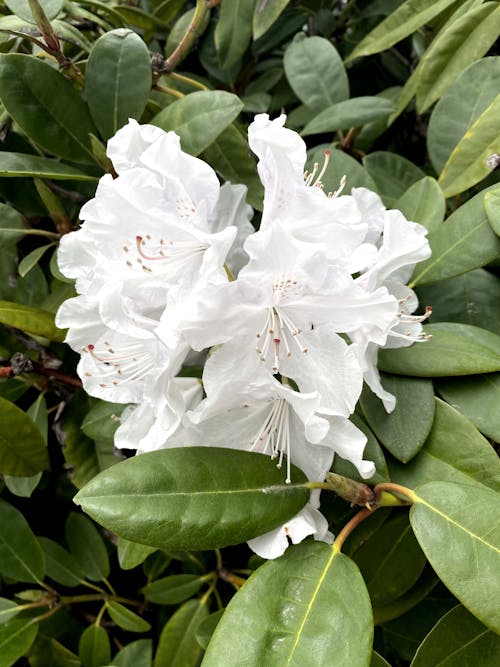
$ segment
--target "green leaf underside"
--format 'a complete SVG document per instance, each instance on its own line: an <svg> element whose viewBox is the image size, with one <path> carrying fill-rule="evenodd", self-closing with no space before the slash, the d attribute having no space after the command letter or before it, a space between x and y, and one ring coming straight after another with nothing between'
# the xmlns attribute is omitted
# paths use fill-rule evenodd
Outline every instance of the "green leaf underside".
<svg viewBox="0 0 500 667"><path fill-rule="evenodd" d="M237 664L246 667L258 665L302 666L307 664L328 665L332 667L366 667L370 659L373 626L370 601L360 573L353 562L324 543L310 541L289 548L282 558L268 562L256 571L232 599L217 626L204 658L203 667L224 667Z"/></svg>
<svg viewBox="0 0 500 667"><path fill-rule="evenodd" d="M2 426L0 433L0 473L16 476L31 476L46 469L49 463L46 445L39 430L28 415L14 404L0 396L0 419Z"/></svg>
<svg viewBox="0 0 500 667"><path fill-rule="evenodd" d="M301 485L306 477L295 467L292 471L292 485L284 484L284 474L268 456L236 450L208 447L187 447L151 452L122 462L103 472L88 483L74 499L94 519L120 536L140 543L167 549L208 549L240 543L275 528L296 514L308 501L309 491Z"/></svg>
<svg viewBox="0 0 500 667"><path fill-rule="evenodd" d="M500 510L500 495L479 484L461 485L445 482L432 482L419 487L415 491L417 498L410 512L410 521L420 545L437 574L458 599L478 618L493 631L500 633L500 609L497 602L500 597L500 581L498 574L500 567L500 525L498 521Z"/></svg>
<svg viewBox="0 0 500 667"><path fill-rule="evenodd" d="M417 343L410 347L379 351L379 366L381 370L396 374L423 377L434 377L468 375L500 371L500 336L478 327L455 323L438 323L424 326L424 332L432 336L430 340Z"/></svg>

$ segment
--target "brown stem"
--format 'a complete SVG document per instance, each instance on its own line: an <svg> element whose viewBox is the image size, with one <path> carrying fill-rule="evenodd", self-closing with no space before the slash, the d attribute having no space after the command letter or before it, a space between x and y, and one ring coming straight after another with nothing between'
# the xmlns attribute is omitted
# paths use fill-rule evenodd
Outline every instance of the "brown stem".
<svg viewBox="0 0 500 667"><path fill-rule="evenodd" d="M344 527L337 536L333 544L333 548L336 553L340 553L344 543L347 538L356 527L361 523L376 510L376 508L373 510L365 508L353 517Z"/></svg>
<svg viewBox="0 0 500 667"><path fill-rule="evenodd" d="M43 365L38 362L32 362L33 366L33 371L50 379L58 380L66 384L73 386L77 388L82 388L82 382L78 379L71 376L63 372L53 369L44 367Z"/></svg>
<svg viewBox="0 0 500 667"><path fill-rule="evenodd" d="M401 485L393 483L385 482L386 483L381 483L375 486L374 490L377 500L379 500L384 492L388 492L393 495L396 494L396 499L398 496L402 496L402 499L407 503L413 504L417 500L417 496L409 489Z"/></svg>

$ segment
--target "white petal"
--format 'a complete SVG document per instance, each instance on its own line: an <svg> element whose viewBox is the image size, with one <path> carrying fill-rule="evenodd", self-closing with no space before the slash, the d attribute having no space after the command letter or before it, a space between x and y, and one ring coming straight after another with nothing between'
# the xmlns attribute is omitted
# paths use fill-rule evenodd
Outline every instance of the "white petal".
<svg viewBox="0 0 500 667"><path fill-rule="evenodd" d="M329 445L341 457L349 461L356 467L360 474L365 479L371 478L375 471L375 465L370 461L363 460L363 453L367 440L366 436L355 426L349 420L341 418L335 417L330 419L331 425L329 433L326 439Z"/></svg>
<svg viewBox="0 0 500 667"><path fill-rule="evenodd" d="M107 154L113 163L116 172L119 173L139 165L141 156L147 147L163 136L165 132L159 128L151 125L139 125L134 119L129 119L128 124L123 127L108 141L107 148Z"/></svg>

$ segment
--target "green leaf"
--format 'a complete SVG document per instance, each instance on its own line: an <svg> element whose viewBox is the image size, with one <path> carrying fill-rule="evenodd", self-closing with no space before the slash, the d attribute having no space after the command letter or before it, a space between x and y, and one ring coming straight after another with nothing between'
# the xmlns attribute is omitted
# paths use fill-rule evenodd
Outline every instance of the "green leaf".
<svg viewBox="0 0 500 667"><path fill-rule="evenodd" d="M68 587L75 587L81 584L85 577L84 572L74 557L59 544L51 539L44 537L38 537L38 541L45 555L46 567L47 575L56 582Z"/></svg>
<svg viewBox="0 0 500 667"><path fill-rule="evenodd" d="M418 649L410 667L436 667L445 665L452 656L453 667L465 667L469 665L496 664L500 663L500 638L488 629L462 606L457 606L442 617L426 637Z"/></svg>
<svg viewBox="0 0 500 667"><path fill-rule="evenodd" d="M168 106L152 119L151 123L166 131L174 130L180 137L183 150L193 155L197 155L208 147L236 118L243 107L241 100L234 94L218 90L220 91L200 91L192 93Z"/></svg>
<svg viewBox="0 0 500 667"><path fill-rule="evenodd" d="M65 77L47 64L31 56L20 54L1 54L0 59L0 96L7 111L19 125L25 134L47 151L70 161L96 164L90 146L89 133L96 133L87 108L79 94Z"/></svg>
<svg viewBox="0 0 500 667"><path fill-rule="evenodd" d="M64 340L65 332L55 326L53 314L38 308L7 301L0 301L0 323L9 326L19 329L24 332L35 336L41 336L57 342Z"/></svg>
<svg viewBox="0 0 500 667"><path fill-rule="evenodd" d="M119 651L113 658L113 663L114 667L151 667L153 650L152 647L152 641L149 639L141 639L130 643Z"/></svg>
<svg viewBox="0 0 500 667"><path fill-rule="evenodd" d="M96 41L91 51L86 68L85 94L92 117L103 139L109 139L131 118L138 120L145 109L152 83L152 72L148 48L141 38L131 30L121 28L105 33Z"/></svg>
<svg viewBox="0 0 500 667"><path fill-rule="evenodd" d="M119 417L124 408L123 404L119 404L102 401L98 401L85 416L81 426L82 430L88 437L96 439L104 439L113 438L115 432L119 425L119 420L113 417Z"/></svg>
<svg viewBox="0 0 500 667"><path fill-rule="evenodd" d="M230 67L239 61L243 56L250 43L252 35L252 19L256 0L232 0L232 2L223 2L220 7L219 15L215 29L214 35L214 39L219 61L221 68L225 69Z"/></svg>
<svg viewBox="0 0 500 667"><path fill-rule="evenodd" d="M17 477L4 474L3 477L5 484L9 491L15 495L22 497L29 498L38 484L42 476L42 473L38 473L32 476L25 476Z"/></svg>
<svg viewBox="0 0 500 667"><path fill-rule="evenodd" d="M217 625L226 609L220 609L217 611L212 613L203 620L199 625L196 632L196 640L204 650L206 650Z"/></svg>
<svg viewBox="0 0 500 667"><path fill-rule="evenodd" d="M432 482L416 488L415 503L410 510L410 521L419 543L436 573L457 598L483 623L496 632L500 633L500 611L498 604L500 593L500 580L497 575L500 567L500 527L498 520L500 509L500 495L480 484L460 485L447 482Z"/></svg>
<svg viewBox="0 0 500 667"><path fill-rule="evenodd" d="M417 288L417 292L420 304L432 304L433 310L432 318L433 322L457 322L482 327L500 335L500 312L498 306L500 302L500 278L483 269L476 269L460 276Z"/></svg>
<svg viewBox="0 0 500 667"><path fill-rule="evenodd" d="M424 569L423 573L416 583L404 595L400 596L388 604L374 607L374 621L375 625L384 625L384 632L387 628L387 623L400 618L406 614L411 614L412 610L428 597L431 592L439 582L438 578L428 564Z"/></svg>
<svg viewBox="0 0 500 667"><path fill-rule="evenodd" d="M370 55L385 50L414 32L427 23L448 7L453 4L454 0L406 0L384 20L373 29L355 48L348 58L348 62L359 56Z"/></svg>
<svg viewBox="0 0 500 667"><path fill-rule="evenodd" d="M85 629L80 638L79 643L79 655L82 662L82 667L102 667L109 664L111 659L111 650L110 641L107 633L102 627L92 624Z"/></svg>
<svg viewBox="0 0 500 667"><path fill-rule="evenodd" d="M249 148L247 140L238 129L235 124L231 124L217 137L203 153L202 158L208 162L224 179L233 183L242 183L248 187L247 200L256 210L262 210L264 193L263 187L257 174L256 163L249 155Z"/></svg>
<svg viewBox="0 0 500 667"><path fill-rule="evenodd" d="M49 244L42 246L36 248L23 258L19 264L18 268L18 272L21 277L23 277L36 265L47 250L54 246L51 242Z"/></svg>
<svg viewBox="0 0 500 667"><path fill-rule="evenodd" d="M410 527L406 513L399 513L384 522L377 532L364 542L352 557L361 571L373 605L385 605L392 602L405 593L416 583L422 573L426 560Z"/></svg>
<svg viewBox="0 0 500 667"><path fill-rule="evenodd" d="M366 667L370 659L373 628L370 601L360 573L355 564L345 556L322 542L309 541L289 548L281 558L269 561L257 570L231 600L215 631L204 658L204 667L223 667L242 663L242 655L246 665L309 665L314 655L314 664L332 667Z"/></svg>
<svg viewBox="0 0 500 667"><path fill-rule="evenodd" d="M265 2L259 0L256 5L256 6L253 18L253 32L254 40L256 40L264 34L273 25L290 2L290 0L266 0Z"/></svg>
<svg viewBox="0 0 500 667"><path fill-rule="evenodd" d="M104 543L98 531L89 519L82 515L75 513L71 513L68 517L66 524L66 539L72 554L88 578L93 581L99 581L105 578L109 575L110 568L108 554Z"/></svg>
<svg viewBox="0 0 500 667"><path fill-rule="evenodd" d="M385 390L394 395L396 399L396 406L393 412L389 414L384 409L381 401L365 386L360 400L363 412L370 426L379 440L396 458L405 463L412 459L424 444L432 425L434 416L434 395L433 386L431 381L412 378L385 375L381 378Z"/></svg>
<svg viewBox="0 0 500 667"><path fill-rule="evenodd" d="M334 46L329 40L319 36L305 37L304 33L299 33L285 51L284 60L284 67L286 76L290 85L300 100L311 109L323 116L320 112L346 100L349 96L349 85L346 71L341 58Z"/></svg>
<svg viewBox="0 0 500 667"><path fill-rule="evenodd" d="M432 377L466 375L500 371L500 336L478 327L456 323L438 323L424 326L424 332L433 337L429 340L414 344L410 347L404 348L381 350L379 354L379 369L393 374L423 377Z"/></svg>
<svg viewBox="0 0 500 667"><path fill-rule="evenodd" d="M0 524L2 528L0 532L0 572L4 575L17 581L38 583L43 579L45 572L45 565L43 552L24 517L18 510L3 500L0 500Z"/></svg>
<svg viewBox="0 0 500 667"><path fill-rule="evenodd" d="M468 67L445 93L433 110L429 122L427 137L427 147L430 160L435 170L439 175L454 149L470 128L497 96L500 85L500 57L486 57Z"/></svg>
<svg viewBox="0 0 500 667"><path fill-rule="evenodd" d="M29 654L29 661L30 667L46 667L50 664L50 667L80 667L81 663L79 657L60 644L56 639L38 635L34 644L31 648Z"/></svg>
<svg viewBox="0 0 500 667"><path fill-rule="evenodd" d="M131 569L143 563L148 556L156 551L155 548L132 542L123 538L118 538L117 545L118 556L120 567L125 570Z"/></svg>
<svg viewBox="0 0 500 667"><path fill-rule="evenodd" d="M330 150L330 160L321 181L323 183L325 192L333 192L338 189L342 178L345 174L347 181L346 189L349 193L353 187L364 187L376 191L377 187L374 181L363 166L353 158L344 152L333 147L333 145L329 145L310 152L306 166L310 172L313 168L314 163L323 164L325 157L325 149Z"/></svg>
<svg viewBox="0 0 500 667"><path fill-rule="evenodd" d="M500 189L496 189L486 193L484 199L484 208L490 224L496 234L500 236Z"/></svg>
<svg viewBox="0 0 500 667"><path fill-rule="evenodd" d="M178 574L159 579L142 588L142 592L148 601L158 604L173 605L183 601L195 595L205 582L205 577L189 574Z"/></svg>
<svg viewBox="0 0 500 667"><path fill-rule="evenodd" d="M496 442L500 442L500 413L497 408L500 400L500 373L492 373L478 376L457 379L451 378L439 380L436 384L439 392L447 402L469 419L480 431Z"/></svg>
<svg viewBox="0 0 500 667"><path fill-rule="evenodd" d="M486 2L478 7L474 7L468 12L448 24L435 38L421 60L421 70L416 100L418 113L422 114L444 93L455 80L469 65L482 57L495 42L500 33L500 9L496 2Z"/></svg>
<svg viewBox="0 0 500 667"><path fill-rule="evenodd" d="M311 120L304 128L300 134L304 136L332 132L337 130L348 129L352 127L358 127L374 121L386 118L394 111L394 106L392 102L381 97L371 96L366 96L362 97L356 97L333 105L325 109Z"/></svg>
<svg viewBox="0 0 500 667"><path fill-rule="evenodd" d="M0 472L15 476L30 476L46 469L49 463L46 445L40 432L29 416L14 404L0 396L0 416L2 427L0 434Z"/></svg>
<svg viewBox="0 0 500 667"><path fill-rule="evenodd" d="M425 173L411 162L402 156L388 151L377 151L366 156L363 160L363 165L376 184L378 191L386 205L392 208L400 197L406 192L408 188L425 176Z"/></svg>
<svg viewBox="0 0 500 667"><path fill-rule="evenodd" d="M108 601L107 610L112 620L120 627L130 632L146 632L151 629L151 624L121 604L113 600Z"/></svg>
<svg viewBox="0 0 500 667"><path fill-rule="evenodd" d="M76 168L62 163L56 160L33 155L13 152L2 151L0 154L0 177L34 177L60 180L96 181L97 177L84 173Z"/></svg>
<svg viewBox="0 0 500 667"><path fill-rule="evenodd" d="M391 476L394 481L412 488L430 481L452 481L462 484L480 483L490 488L500 491L500 463L493 448L469 421L452 407L437 398L434 421L430 434L424 446L416 457L407 466L395 463L390 465Z"/></svg>
<svg viewBox="0 0 500 667"><path fill-rule="evenodd" d="M17 210L6 204L0 203L0 240L4 247L16 244L25 235L25 226L23 217ZM5 154L0 152L0 163L2 156Z"/></svg>
<svg viewBox="0 0 500 667"><path fill-rule="evenodd" d="M407 219L416 222L425 226L429 232L438 229L444 220L446 208L446 204L444 196L436 180L430 177L426 176L412 185L399 199L395 204L395 208L401 211Z"/></svg>
<svg viewBox="0 0 500 667"><path fill-rule="evenodd" d="M183 604L170 618L162 630L154 662L154 667L198 667L201 648L196 639L196 632L200 623L207 617L208 613L206 601L202 600L190 600Z"/></svg>
<svg viewBox="0 0 500 667"><path fill-rule="evenodd" d="M292 473L293 484L285 485L283 474L267 456L243 451L211 447L184 447L151 452L124 461L103 472L88 483L73 499L94 519L117 534L130 540L166 549L202 550L237 544L272 530L297 513L307 503L309 492L302 484L306 477L295 467Z"/></svg>
<svg viewBox="0 0 500 667"><path fill-rule="evenodd" d="M4 598L0 598L0 626L8 622L12 618L18 614L21 610L18 605L14 602L8 599Z"/></svg>
<svg viewBox="0 0 500 667"><path fill-rule="evenodd" d="M374 651L372 654L370 665L369 667L391 667L387 661L384 658Z"/></svg>
<svg viewBox="0 0 500 667"><path fill-rule="evenodd" d="M5 4L12 12L20 18L33 24L36 23L33 17L28 0L5 0ZM63 0L37 0L49 20L55 18L61 10L63 5Z"/></svg>
<svg viewBox="0 0 500 667"><path fill-rule="evenodd" d="M30 647L34 641L38 630L38 624L31 618L20 620L13 620L6 624L0 626L0 667L10 667L15 664L17 660L27 653Z"/></svg>

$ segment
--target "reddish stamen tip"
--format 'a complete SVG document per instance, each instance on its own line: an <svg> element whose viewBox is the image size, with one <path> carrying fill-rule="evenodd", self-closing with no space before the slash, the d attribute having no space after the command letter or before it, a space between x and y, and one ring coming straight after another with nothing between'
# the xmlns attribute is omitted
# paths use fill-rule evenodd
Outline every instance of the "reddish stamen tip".
<svg viewBox="0 0 500 667"><path fill-rule="evenodd" d="M89 351L93 351L95 347L93 344L89 344L88 343L87 348Z"/></svg>
<svg viewBox="0 0 500 667"><path fill-rule="evenodd" d="M281 342L279 338L275 338L273 339L274 343L279 344Z"/></svg>
<svg viewBox="0 0 500 667"><path fill-rule="evenodd" d="M136 241L140 243L141 241L142 243L143 237L139 235L138 235L136 237Z"/></svg>
<svg viewBox="0 0 500 667"><path fill-rule="evenodd" d="M427 306L425 309L425 312L427 316L430 316L432 314L433 310L431 306Z"/></svg>
<svg viewBox="0 0 500 667"><path fill-rule="evenodd" d="M329 157L331 154L331 150L327 149L324 152L325 157Z"/></svg>

